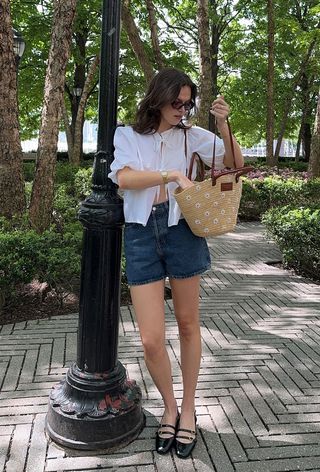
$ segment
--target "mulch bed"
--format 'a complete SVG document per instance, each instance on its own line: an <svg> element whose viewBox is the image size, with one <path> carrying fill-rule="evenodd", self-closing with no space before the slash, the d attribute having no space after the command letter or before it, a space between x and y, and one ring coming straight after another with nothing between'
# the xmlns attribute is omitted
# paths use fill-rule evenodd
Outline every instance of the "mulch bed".
<svg viewBox="0 0 320 472"><path fill-rule="evenodd" d="M28 284L23 284L16 288L16 292L14 296L7 300L5 305L0 312L0 325L20 322L29 320L50 318L50 317L70 314L79 312L79 281L75 283L71 290L63 293L63 303L61 304L60 300L55 291L50 289L47 284L35 280ZM121 305L131 304L130 295L128 289L124 288L121 295Z"/></svg>
<svg viewBox="0 0 320 472"><path fill-rule="evenodd" d="M0 324L7 324L36 319L42 319L54 316L79 312L79 294L77 289L70 293L64 293L64 301L62 306L56 293L48 288L47 284L42 284L37 281L33 281L32 283L19 286L16 290L15 296L10 298L2 309L0 316Z"/></svg>
<svg viewBox="0 0 320 472"><path fill-rule="evenodd" d="M71 314L79 312L79 282L74 285L72 292L67 292L63 293L64 299L62 307L60 301L54 290L50 291L46 283L41 283L35 280L32 283L19 286L16 290L15 297L12 297L0 311L0 325L8 324L31 320L50 318L50 317ZM121 305L126 305L131 304L131 300L128 288L124 287L121 294ZM170 289L166 286L165 298L170 300L171 296Z"/></svg>

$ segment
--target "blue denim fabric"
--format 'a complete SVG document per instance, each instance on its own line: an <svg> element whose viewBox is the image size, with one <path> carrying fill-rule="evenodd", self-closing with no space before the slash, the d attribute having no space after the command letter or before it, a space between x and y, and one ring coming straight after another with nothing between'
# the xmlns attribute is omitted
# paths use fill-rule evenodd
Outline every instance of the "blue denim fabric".
<svg viewBox="0 0 320 472"><path fill-rule="evenodd" d="M166 277L175 278L188 278L202 273L210 268L211 264L209 250L205 239L194 235L184 219L180 219L178 225L168 227L168 202L154 205L146 226L136 223L126 223L124 233L124 244L126 260L126 274L129 285L141 285L160 280Z"/></svg>

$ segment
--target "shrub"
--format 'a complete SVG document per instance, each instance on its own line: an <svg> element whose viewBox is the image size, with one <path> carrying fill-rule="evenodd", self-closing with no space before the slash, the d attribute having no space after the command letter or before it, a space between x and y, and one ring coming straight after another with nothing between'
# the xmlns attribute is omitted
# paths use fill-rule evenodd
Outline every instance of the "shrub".
<svg viewBox="0 0 320 472"><path fill-rule="evenodd" d="M292 209L292 207L287 206L280 208L274 208L268 211L263 217L263 222L266 226L268 233L274 238L283 254L283 259L286 266L294 269L299 273L320 281L320 209L315 207L307 208L300 208Z"/></svg>
<svg viewBox="0 0 320 472"><path fill-rule="evenodd" d="M76 173L74 183L75 193L78 199L82 200L83 199L91 193L92 177L93 170L90 166L89 168L80 168Z"/></svg>
<svg viewBox="0 0 320 472"><path fill-rule="evenodd" d="M62 304L63 295L66 290L70 288L74 280L79 278L80 274L80 265L82 242L82 227L80 223L76 222L65 226L64 233L60 233L53 229L46 231L41 235L32 230L24 230L6 227L6 232L0 231L0 292L7 297L14 295L15 289L19 284L31 282L35 277L41 282L47 282L51 289L55 290Z"/></svg>
<svg viewBox="0 0 320 472"><path fill-rule="evenodd" d="M23 170L24 178L25 182L29 182L33 181L35 169L35 162L24 162L23 165Z"/></svg>
<svg viewBox="0 0 320 472"><path fill-rule="evenodd" d="M71 228L63 234L51 231L47 231L40 236L38 245L37 274L37 278L42 282L48 283L49 287L55 290L62 306L65 292L71 291L75 280L78 280L80 276L81 260L82 232L82 228L79 223L74 226L74 231L70 232Z"/></svg>
<svg viewBox="0 0 320 472"><path fill-rule="evenodd" d="M78 199L70 194L70 189L66 184L61 184L56 187L54 200L53 207L53 219L54 223L59 231L61 232L64 225L70 223L77 221L78 216L79 204Z"/></svg>
<svg viewBox="0 0 320 472"><path fill-rule="evenodd" d="M284 206L289 204L299 206L308 206L320 203L320 179L308 180L301 178L294 178L290 177L286 179L278 177L271 177L253 178L251 179L247 177L243 179L243 190L239 213L240 218L246 220L259 220L264 212L273 207Z"/></svg>
<svg viewBox="0 0 320 472"><path fill-rule="evenodd" d="M55 183L56 185L63 184L71 186L73 186L76 172L77 172L78 168L78 167L71 164L67 162L59 162L56 164L55 173L56 171L55 179Z"/></svg>
<svg viewBox="0 0 320 472"><path fill-rule="evenodd" d="M307 171L308 167L308 162L299 160L299 161L292 160L285 158L280 157L276 167L280 169L283 168L289 168L295 171L301 171L299 172ZM266 157L262 157L260 156L253 160L251 159L246 161L246 165L252 165L255 167L266 167Z"/></svg>
<svg viewBox="0 0 320 472"><path fill-rule="evenodd" d="M10 291L19 283L28 283L36 276L36 266L35 262L37 258L37 249L39 236L33 231L27 231L17 230L12 232L0 232L0 290L8 293Z"/></svg>
<svg viewBox="0 0 320 472"><path fill-rule="evenodd" d="M267 177L271 177L280 178L284 180L287 180L292 178L303 179L305 180L311 177L309 173L307 172L296 171L291 168L287 167L280 168L278 167L272 167L262 166L260 167L254 168L254 170L247 174L247 177L251 179L258 179L262 180Z"/></svg>

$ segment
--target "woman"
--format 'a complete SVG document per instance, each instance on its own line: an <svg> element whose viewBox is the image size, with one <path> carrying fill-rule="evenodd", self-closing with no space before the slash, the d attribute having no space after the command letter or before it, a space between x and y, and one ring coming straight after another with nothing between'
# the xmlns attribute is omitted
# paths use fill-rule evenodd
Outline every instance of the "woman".
<svg viewBox="0 0 320 472"><path fill-rule="evenodd" d="M124 236L127 277L144 351L146 365L163 399L164 405L164 414L156 436L156 451L164 455L175 445L177 455L182 458L188 458L196 443L195 393L200 365L201 345L199 318L199 296L200 274L210 268L210 257L205 239L194 236L185 221L173 196L173 190L179 186L184 189L194 184L186 175L192 153L197 152L207 165L211 164L213 149L213 133L198 127L188 126L184 123L195 103L197 90L195 85L185 73L172 68L162 70L152 79L145 97L139 105L134 126L118 127L114 137L115 155L109 176L124 192L125 231ZM171 365L165 345L164 289L166 277L169 277L175 314L179 330L183 384L183 397L179 414L172 384ZM213 101L211 112L215 118L221 138L217 138L216 151L216 162L219 167L234 167L230 140L226 119L230 109L222 96ZM243 158L239 147L234 138L235 167L243 167Z"/></svg>

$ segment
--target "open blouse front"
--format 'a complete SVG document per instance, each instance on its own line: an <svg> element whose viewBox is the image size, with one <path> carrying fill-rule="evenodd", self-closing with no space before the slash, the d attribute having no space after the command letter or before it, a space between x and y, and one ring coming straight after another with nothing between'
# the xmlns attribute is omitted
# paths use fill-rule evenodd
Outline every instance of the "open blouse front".
<svg viewBox="0 0 320 472"><path fill-rule="evenodd" d="M111 165L111 171L107 176L118 185L117 172L125 167L129 167L134 170L158 171L167 170L178 170L186 175L193 152L197 152L202 160L211 167L213 151L214 134L202 128L194 126L186 130L187 148L187 159L185 155L185 134L183 128L172 128L162 133L146 134L140 134L134 131L131 126L117 128L115 133L114 142L115 150L114 154L115 158ZM157 199L160 189L160 185L148 188L136 190L124 190L124 214L126 222L140 223L145 226L151 213L153 202ZM167 184L169 200L169 208L168 227L178 224L181 213L173 194L178 185L175 181ZM224 145L222 139L217 137L216 144L215 168L223 169ZM192 179L197 171L194 167Z"/></svg>

